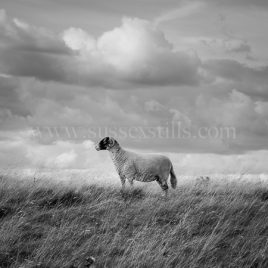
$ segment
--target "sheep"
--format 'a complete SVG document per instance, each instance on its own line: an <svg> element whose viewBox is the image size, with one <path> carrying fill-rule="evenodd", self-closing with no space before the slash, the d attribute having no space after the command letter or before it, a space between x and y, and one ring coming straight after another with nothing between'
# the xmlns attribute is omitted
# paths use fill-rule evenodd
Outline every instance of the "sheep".
<svg viewBox="0 0 268 268"><path fill-rule="evenodd" d="M175 189L177 184L177 181L172 164L169 158L165 156L156 154L140 154L128 151L122 148L119 144L113 137L107 137L102 139L99 143L94 146L97 151L102 150L108 150L116 169L121 181L122 187L122 191L126 190L125 189L125 183L127 179L132 187L134 179L135 180L143 182L147 182L156 181L160 186L166 197L168 192L168 186L167 181L170 173L170 180L172 188Z"/></svg>

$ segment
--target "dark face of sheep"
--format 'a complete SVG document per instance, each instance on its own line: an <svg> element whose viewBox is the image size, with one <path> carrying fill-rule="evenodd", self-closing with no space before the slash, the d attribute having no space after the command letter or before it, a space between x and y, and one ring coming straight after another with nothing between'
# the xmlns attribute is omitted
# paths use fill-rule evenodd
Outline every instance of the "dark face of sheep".
<svg viewBox="0 0 268 268"><path fill-rule="evenodd" d="M117 141L114 139L110 137L105 137L107 138L102 139L95 147L97 151L102 150L108 150L115 146L116 145L118 145Z"/></svg>

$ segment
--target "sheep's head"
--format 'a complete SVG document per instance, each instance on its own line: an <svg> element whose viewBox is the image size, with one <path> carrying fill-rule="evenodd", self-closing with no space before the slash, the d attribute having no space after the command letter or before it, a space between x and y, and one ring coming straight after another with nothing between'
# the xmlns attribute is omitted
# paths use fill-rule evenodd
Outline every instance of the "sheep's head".
<svg viewBox="0 0 268 268"><path fill-rule="evenodd" d="M113 138L111 137L106 137L102 139L95 147L97 151L102 150L109 150L117 146L119 146L118 142Z"/></svg>

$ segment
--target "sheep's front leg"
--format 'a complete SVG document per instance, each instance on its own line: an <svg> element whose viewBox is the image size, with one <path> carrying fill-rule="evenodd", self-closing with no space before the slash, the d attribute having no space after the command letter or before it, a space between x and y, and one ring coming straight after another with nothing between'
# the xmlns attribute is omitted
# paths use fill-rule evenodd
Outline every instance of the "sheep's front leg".
<svg viewBox="0 0 268 268"><path fill-rule="evenodd" d="M134 183L134 179L128 179L130 186L133 187Z"/></svg>
<svg viewBox="0 0 268 268"><path fill-rule="evenodd" d="M126 180L124 176L120 175L121 185L122 183L122 188L121 189L123 193L125 190L125 184Z"/></svg>

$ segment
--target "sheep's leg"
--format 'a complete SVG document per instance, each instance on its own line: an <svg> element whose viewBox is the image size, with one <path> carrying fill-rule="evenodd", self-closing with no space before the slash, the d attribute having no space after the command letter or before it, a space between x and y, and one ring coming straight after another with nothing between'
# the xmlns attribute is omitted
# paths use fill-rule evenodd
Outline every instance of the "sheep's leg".
<svg viewBox="0 0 268 268"><path fill-rule="evenodd" d="M134 183L134 179L128 179L130 186L133 187Z"/></svg>
<svg viewBox="0 0 268 268"><path fill-rule="evenodd" d="M121 189L123 193L125 190L125 184L126 180L124 176L120 176L121 184L122 184L122 188Z"/></svg>
<svg viewBox="0 0 268 268"><path fill-rule="evenodd" d="M165 197L169 196L168 195L168 186L169 185L165 184L161 186L162 189Z"/></svg>
<svg viewBox="0 0 268 268"><path fill-rule="evenodd" d="M168 193L168 186L167 181L162 180L159 176L156 176L156 179L155 179L160 186L162 190L164 193L165 197L167 197Z"/></svg>

